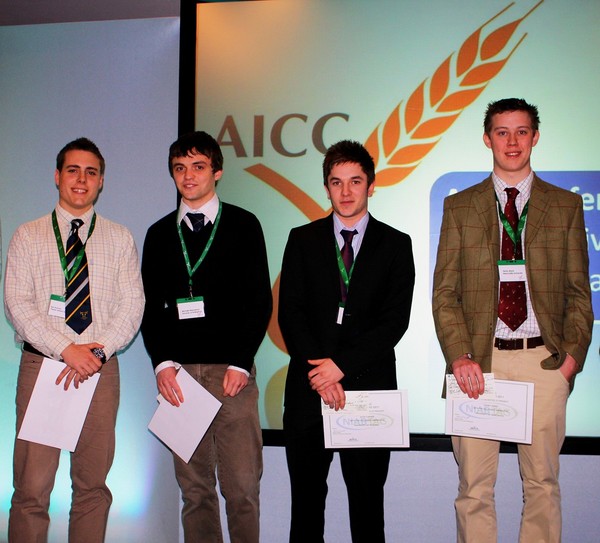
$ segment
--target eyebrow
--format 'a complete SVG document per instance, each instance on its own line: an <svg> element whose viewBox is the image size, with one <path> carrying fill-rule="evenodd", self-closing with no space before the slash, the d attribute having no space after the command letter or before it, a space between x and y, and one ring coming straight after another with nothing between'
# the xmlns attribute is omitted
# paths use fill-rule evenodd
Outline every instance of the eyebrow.
<svg viewBox="0 0 600 543"><path fill-rule="evenodd" d="M528 129L532 129L532 126L528 125L521 125L514 128L518 129L522 129L524 128ZM504 130L509 129L510 128L506 126L498 126L493 128L493 130L505 129Z"/></svg>
<svg viewBox="0 0 600 543"><path fill-rule="evenodd" d="M82 167L81 165L75 164L68 164L63 166L63 169L71 168L75 168L88 170L99 171L99 168L92 166L86 166Z"/></svg>
<svg viewBox="0 0 600 543"><path fill-rule="evenodd" d="M192 162L192 165L202 164L203 165L209 165L209 161L207 161L202 159L197 161ZM180 165L182 165L183 167L184 163L182 162L173 162L173 167Z"/></svg>

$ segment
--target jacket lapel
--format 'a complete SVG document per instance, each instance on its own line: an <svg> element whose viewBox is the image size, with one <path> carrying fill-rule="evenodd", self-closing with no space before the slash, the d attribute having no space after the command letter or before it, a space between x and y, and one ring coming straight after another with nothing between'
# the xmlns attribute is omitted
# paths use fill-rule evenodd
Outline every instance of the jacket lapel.
<svg viewBox="0 0 600 543"><path fill-rule="evenodd" d="M530 203L525 228L525 253L538 233L541 226L544 222L545 216L549 208L550 203L547 191L545 187L539 178L535 176L532 187L530 199Z"/></svg>
<svg viewBox="0 0 600 543"><path fill-rule="evenodd" d="M473 196L473 205L483 225L487 238L491 262L495 262L499 259L500 251L500 243L497 204L492 180L491 176L480 184L480 190Z"/></svg>

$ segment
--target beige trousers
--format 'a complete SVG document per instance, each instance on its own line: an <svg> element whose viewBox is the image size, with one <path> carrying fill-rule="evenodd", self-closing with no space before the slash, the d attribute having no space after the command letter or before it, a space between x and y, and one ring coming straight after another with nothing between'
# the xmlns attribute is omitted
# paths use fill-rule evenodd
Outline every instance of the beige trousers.
<svg viewBox="0 0 600 543"><path fill-rule="evenodd" d="M569 384L559 370L545 370L540 367L540 361L550 355L545 347L511 351L494 349L491 366L496 379L535 382L532 445L518 444L520 473L523 483L523 508L519 539L520 543L559 543L561 539L561 503L559 483L559 455L565 435L566 404L569 393ZM500 443L496 441L453 436L452 441L454 453L459 467L459 492L455 502L457 525L457 542L462 543L495 543L497 539L497 528L494 493L498 464Z"/></svg>

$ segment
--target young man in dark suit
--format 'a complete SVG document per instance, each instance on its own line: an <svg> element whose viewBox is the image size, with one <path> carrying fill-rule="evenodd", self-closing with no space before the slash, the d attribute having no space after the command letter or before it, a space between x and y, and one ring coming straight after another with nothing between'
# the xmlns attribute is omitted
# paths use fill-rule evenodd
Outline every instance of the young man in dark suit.
<svg viewBox="0 0 600 543"><path fill-rule="evenodd" d="M394 348L408 327L415 275L410 236L378 221L368 213L368 199L374 192L375 170L373 159L361 144L351 141L341 141L328 149L323 163L324 185L334 211L325 218L292 230L285 251L281 274L279 306L279 323L290 357L285 396L284 429L292 495L291 543L314 543L323 541L327 477L334 451L324 447L321 401L337 409L344 409L346 390L389 390L397 388ZM384 489L390 457L390 449L340 449L340 461L348 493L352 542L376 543L384 541Z"/></svg>
<svg viewBox="0 0 600 543"><path fill-rule="evenodd" d="M272 302L265 244L261 227L255 216L240 208L220 201L216 193L216 185L223 172L223 157L218 143L203 131L182 136L170 146L169 169L181 197L180 207L150 227L145 240L142 263L142 275L146 297L146 306L142 323L142 336L154 367L159 391L166 400L177 407L184 399L176 378L177 371L187 371L223 404L215 419L188 464L174 454L175 472L183 497L182 519L186 543L222 542L218 497L215 488L217 471L221 491L227 503L228 528L232 543L259 543L259 484L262 471L262 438L257 408L258 393L255 377L254 357L264 337L272 309Z"/></svg>

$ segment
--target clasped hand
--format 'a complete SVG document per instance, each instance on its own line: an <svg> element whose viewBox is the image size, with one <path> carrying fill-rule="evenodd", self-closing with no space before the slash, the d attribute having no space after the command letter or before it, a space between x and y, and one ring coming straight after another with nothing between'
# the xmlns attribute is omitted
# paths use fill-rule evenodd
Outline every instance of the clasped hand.
<svg viewBox="0 0 600 543"><path fill-rule="evenodd" d="M97 348L104 349L103 345L95 342L86 344L71 344L60 354L66 366L56 378L56 385L59 385L63 378L65 378L64 388L65 392L73 381L76 390L79 386L79 384L86 380L97 372L102 366L102 362L90 350Z"/></svg>
<svg viewBox="0 0 600 543"><path fill-rule="evenodd" d="M331 358L308 360L308 363L315 367L309 371L308 376L312 389L318 392L325 404L336 411L344 408L346 399L344 390L342 386L339 382L344 376L344 374Z"/></svg>

